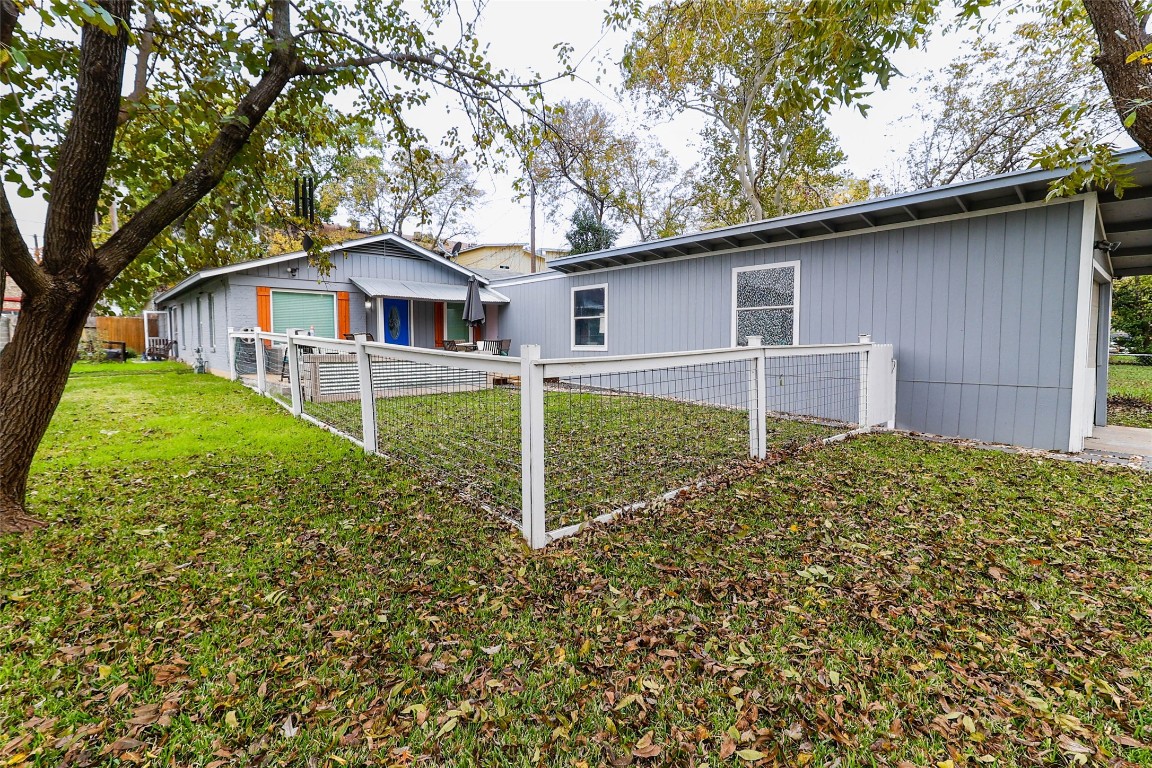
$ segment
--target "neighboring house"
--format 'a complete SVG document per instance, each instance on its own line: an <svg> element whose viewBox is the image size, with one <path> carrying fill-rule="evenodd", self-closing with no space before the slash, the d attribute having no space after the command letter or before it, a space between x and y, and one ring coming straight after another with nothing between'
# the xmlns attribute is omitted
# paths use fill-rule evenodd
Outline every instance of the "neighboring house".
<svg viewBox="0 0 1152 768"><path fill-rule="evenodd" d="M1062 172L1032 170L743 225L547 261L547 271L493 280L482 294L489 310L483 338L511 337L514 351L524 344L540 344L542 357L633 354L708 349L743 343L745 335L761 335L768 344L846 343L868 333L875 342L893 344L898 363L896 426L913 431L1077 452L1095 425L1106 424L1108 332L1112 277L1152 272L1152 158L1138 150L1118 157L1140 186L1119 199L1107 190L1048 201L1048 184ZM430 348L463 332L452 324L472 270L390 234L345 243L332 250L334 272L322 279L300 252L198 273L159 297L156 303L170 312L185 361L202 345L210 369L227 370L226 327L312 327L321 337L368 330L379 340ZM389 313L398 334L385 334ZM474 267L489 284L490 267Z"/></svg>
<svg viewBox="0 0 1152 768"><path fill-rule="evenodd" d="M327 249L333 265L329 274L321 275L302 251L201 271L155 297L156 308L168 312L168 326L176 343L175 356L192 364L199 348L209 370L224 376L228 370L228 328L254 328L282 332L289 328L309 329L318 336L338 337L348 333L371 333L377 341L429 348L441 347L444 339L498 338L499 308L509 300L487 287L489 279L391 233L345 242ZM461 318L469 279L476 276L488 319L481 329L470 329Z"/></svg>
<svg viewBox="0 0 1152 768"><path fill-rule="evenodd" d="M535 272L542 272L547 269L548 260L565 256L569 253L561 249L551 248L538 248L535 259L536 267L532 267L533 261L531 252L525 244L518 243L508 244L486 244L471 246L463 249L455 259L456 263L475 269L498 270L519 274L527 274Z"/></svg>
<svg viewBox="0 0 1152 768"><path fill-rule="evenodd" d="M760 334L768 344L846 343L868 333L876 343L892 343L898 363L897 427L917 431L1050 449L1079 451L1095 425L1107 424L1107 357L1112 277L1152 272L1152 159L1139 150L1119 156L1140 186L1119 199L1107 191L1047 201L1048 184L1062 172L1034 170L550 261L548 273L496 281L492 286L512 300L500 318L502 334L519 344L540 344L542 356L621 355L716 348L743 342L745 334ZM1120 249L1109 252L1101 241L1120 241Z"/></svg>
<svg viewBox="0 0 1152 768"><path fill-rule="evenodd" d="M23 293L16 283L10 276L6 276L4 281L2 297L2 304L0 304L0 313L9 314L18 314L20 310Z"/></svg>

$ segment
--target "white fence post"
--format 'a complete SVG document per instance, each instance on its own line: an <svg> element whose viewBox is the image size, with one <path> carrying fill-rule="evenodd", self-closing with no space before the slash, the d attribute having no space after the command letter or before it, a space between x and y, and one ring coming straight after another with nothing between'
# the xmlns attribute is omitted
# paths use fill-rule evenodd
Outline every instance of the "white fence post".
<svg viewBox="0 0 1152 768"><path fill-rule="evenodd" d="M765 359L762 352L754 358L749 391L749 455L756 459L764 459L767 453L766 416L767 409L766 404ZM748 347L763 347L761 336L747 336Z"/></svg>
<svg viewBox="0 0 1152 768"><path fill-rule="evenodd" d="M374 393L371 366L371 357L365 347L367 340L366 334L355 334L356 353L358 365L362 423L362 440L365 453L377 453L377 428Z"/></svg>
<svg viewBox="0 0 1152 768"><path fill-rule="evenodd" d="M235 340L232 335L234 332L234 327L227 327L227 334L229 377L230 382L237 379L235 355Z"/></svg>
<svg viewBox="0 0 1152 768"><path fill-rule="evenodd" d="M862 425L868 427L883 425L890 429L895 427L895 363L892 344L872 344L868 356L868 401L867 423Z"/></svg>
<svg viewBox="0 0 1152 768"><path fill-rule="evenodd" d="M869 416L869 404L871 400L869 389L872 384L869 375L870 369L870 350L862 348L859 354L858 383L858 405L857 424L858 428L870 427ZM870 334L859 334L859 344L871 344Z"/></svg>
<svg viewBox="0 0 1152 768"><path fill-rule="evenodd" d="M261 395L266 394L267 385L266 380L266 361L264 352L263 341L261 338L261 329L256 327L254 337L254 343L257 383L257 390Z"/></svg>
<svg viewBox="0 0 1152 768"><path fill-rule="evenodd" d="M291 391L291 411L293 415L299 417L302 413L302 394L301 373L298 354L298 347L295 336L299 333L299 329L286 329L287 343L286 351L289 369L289 380Z"/></svg>
<svg viewBox="0 0 1152 768"><path fill-rule="evenodd" d="M540 358L540 347L536 345L522 345L520 349L521 371L522 515L522 532L531 549L543 548L546 543L546 528L544 474L544 368L536 363Z"/></svg>

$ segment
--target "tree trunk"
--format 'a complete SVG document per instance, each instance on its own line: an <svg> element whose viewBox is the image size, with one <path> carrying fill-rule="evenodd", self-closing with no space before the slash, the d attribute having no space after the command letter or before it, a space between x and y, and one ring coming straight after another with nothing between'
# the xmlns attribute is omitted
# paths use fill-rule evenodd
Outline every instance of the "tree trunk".
<svg viewBox="0 0 1152 768"><path fill-rule="evenodd" d="M81 285L73 281L56 280L50 289L34 297L25 297L13 339L0 356L0 509L0 533L25 531L44 524L25 512L26 484L33 457L61 398L84 326L85 320L96 302L103 285Z"/></svg>
<svg viewBox="0 0 1152 768"><path fill-rule="evenodd" d="M1093 61L1100 70L1112 98L1114 106L1122 121L1135 109L1135 121L1125 128L1131 137L1145 152L1152 153L1152 68L1138 59L1126 64L1127 56L1144 48L1150 42L1130 0L1084 0L1084 5L1095 31L1102 52Z"/></svg>

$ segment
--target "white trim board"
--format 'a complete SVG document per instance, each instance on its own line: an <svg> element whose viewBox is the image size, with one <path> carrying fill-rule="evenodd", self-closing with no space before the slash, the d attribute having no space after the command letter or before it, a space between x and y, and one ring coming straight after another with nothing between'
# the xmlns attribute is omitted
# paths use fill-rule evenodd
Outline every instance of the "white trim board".
<svg viewBox="0 0 1152 768"><path fill-rule="evenodd" d="M296 251L282 254L200 271L189 276L170 289L159 294L155 300L156 304L169 301L203 281L216 276L230 274L264 266L268 266L308 257L308 251ZM467 268L392 233L385 233L355 240L351 240L324 247L322 251L329 254L341 251L353 250L358 247L383 242L393 242L399 247L410 250L416 255L456 271L467 277L475 277L482 285L488 285L491 280Z"/></svg>
<svg viewBox="0 0 1152 768"><path fill-rule="evenodd" d="M990 209L953 214L907 222L901 222L864 229L810 236L792 240L757 244L695 254L687 254L631 264L625 264L572 272L562 272L497 280L492 284L495 289L543 281L578 277L582 275L594 275L611 271L653 266L665 263L760 250L767 250L853 236L861 236L913 227L938 224L968 219L1009 213L1052 205L1068 204L1086 199L1087 194L1047 201L1041 200Z"/></svg>
<svg viewBox="0 0 1152 768"><path fill-rule="evenodd" d="M1084 439L1090 436L1092 430L1087 426L1089 417L1086 413L1088 378L1085 362L1090 322L1091 294L1095 284L1093 251L1096 232L1096 211L1098 207L1097 195L1093 192L1078 198L1083 200L1081 243L1077 273L1077 299L1075 311L1071 403L1068 452L1079 453L1084 449Z"/></svg>

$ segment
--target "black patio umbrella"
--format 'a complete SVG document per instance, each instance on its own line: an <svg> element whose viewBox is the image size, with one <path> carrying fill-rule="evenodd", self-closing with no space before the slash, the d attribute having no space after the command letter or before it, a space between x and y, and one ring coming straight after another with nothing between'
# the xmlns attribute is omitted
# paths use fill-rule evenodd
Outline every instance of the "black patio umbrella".
<svg viewBox="0 0 1152 768"><path fill-rule="evenodd" d="M474 275L469 281L466 298L464 305L462 319L471 326L475 327L484 323L486 318L480 294L480 287Z"/></svg>

